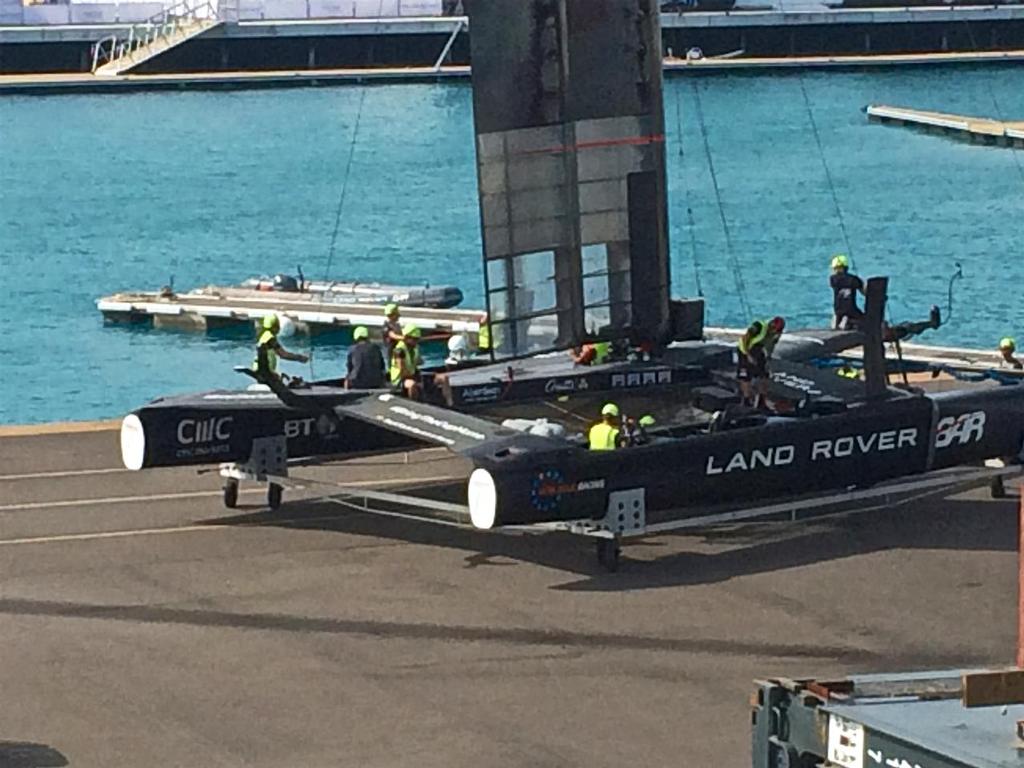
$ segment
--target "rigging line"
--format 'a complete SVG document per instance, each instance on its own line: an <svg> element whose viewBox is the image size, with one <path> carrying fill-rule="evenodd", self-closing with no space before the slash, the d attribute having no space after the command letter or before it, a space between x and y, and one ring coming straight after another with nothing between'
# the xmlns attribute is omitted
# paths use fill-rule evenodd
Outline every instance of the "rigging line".
<svg viewBox="0 0 1024 768"><path fill-rule="evenodd" d="M677 140L679 144L679 164L683 187L688 220L687 225L689 232L689 236L691 255L697 292L698 297L704 297L696 238L695 223L691 203L691 193L686 174L681 107L681 85L675 89L675 109Z"/></svg>
<svg viewBox="0 0 1024 768"><path fill-rule="evenodd" d="M325 271L324 282L324 289L321 293L317 309L321 313L326 298L332 263L336 252L338 238L358 137L359 130L366 98L367 88L364 84L360 90L360 97L350 142L348 155L342 178L342 182L338 201ZM311 380L315 380L314 355L314 344L310 344L309 364ZM377 15L377 27L371 34L375 35L379 30L384 0L380 0Z"/></svg>
<svg viewBox="0 0 1024 768"><path fill-rule="evenodd" d="M338 201L325 271L324 284L324 289L321 293L318 305L318 312L321 311L327 294L327 284L330 278L332 264L336 252L338 239L357 142L359 129L366 97L367 87L363 86L360 93L360 98L350 142L348 155L342 178L342 183ZM315 380L313 357L313 348L311 344L309 361L311 377Z"/></svg>
<svg viewBox="0 0 1024 768"><path fill-rule="evenodd" d="M741 266L735 254L730 230L724 210L720 189L709 142L698 85L694 79L693 88L696 111L704 148L713 185L719 214L726 243L727 258L729 266L732 271L738 297L747 322L752 316L750 304L747 298L745 287L741 272Z"/></svg>
<svg viewBox="0 0 1024 768"><path fill-rule="evenodd" d="M798 78L805 106L821 162L829 188L835 212L843 239L847 255L850 261L850 271L854 272L854 255L845 220L838 198L832 174L825 155L819 131L807 90L802 72L798 70Z"/></svg>

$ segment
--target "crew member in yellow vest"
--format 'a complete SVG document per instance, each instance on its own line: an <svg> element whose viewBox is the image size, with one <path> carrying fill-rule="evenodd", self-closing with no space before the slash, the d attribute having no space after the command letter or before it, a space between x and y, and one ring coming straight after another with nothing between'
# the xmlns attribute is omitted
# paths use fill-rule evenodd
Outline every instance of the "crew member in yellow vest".
<svg viewBox="0 0 1024 768"><path fill-rule="evenodd" d="M591 450L613 450L620 446L620 412L618 406L612 403L608 403L603 407L601 412L602 420L593 426L589 432L589 446Z"/></svg>
<svg viewBox="0 0 1024 768"><path fill-rule="evenodd" d="M744 405L750 405L756 408L765 406L767 401L767 357L764 346L768 331L768 324L755 319L741 337L737 346L737 377Z"/></svg>
<svg viewBox="0 0 1024 768"><path fill-rule="evenodd" d="M570 354L574 362L578 365L599 365L607 362L611 354L611 346L610 342L605 341L585 344L581 347L570 351Z"/></svg>
<svg viewBox="0 0 1024 768"><path fill-rule="evenodd" d="M860 374L857 368L853 367L849 362L845 362L836 371L837 375L841 377L853 380L860 380Z"/></svg>
<svg viewBox="0 0 1024 768"><path fill-rule="evenodd" d="M1024 364L1015 357L1016 346L1015 341L1012 337L1004 337L999 344L999 351L1002 359L1001 366L1005 365L1017 370L1024 368Z"/></svg>
<svg viewBox="0 0 1024 768"><path fill-rule="evenodd" d="M277 374L277 364L278 358L304 363L308 362L308 357L302 354L289 352L279 342L277 336L280 330L280 321L276 313L263 317L261 334L259 338L256 353L251 369L263 377Z"/></svg>
<svg viewBox="0 0 1024 768"><path fill-rule="evenodd" d="M478 344L478 352L488 355L491 351L491 328L488 313L483 313L479 319Z"/></svg>
<svg viewBox="0 0 1024 768"><path fill-rule="evenodd" d="M389 374L390 381L393 387L402 390L411 399L418 399L420 395L419 371L423 363L418 344L422 334L418 326L408 325L402 328L403 340L396 343L392 353Z"/></svg>
<svg viewBox="0 0 1024 768"><path fill-rule="evenodd" d="M487 313L480 314L478 322L479 326L477 344L477 353L484 355L488 355L499 352L502 344L502 324L492 324Z"/></svg>

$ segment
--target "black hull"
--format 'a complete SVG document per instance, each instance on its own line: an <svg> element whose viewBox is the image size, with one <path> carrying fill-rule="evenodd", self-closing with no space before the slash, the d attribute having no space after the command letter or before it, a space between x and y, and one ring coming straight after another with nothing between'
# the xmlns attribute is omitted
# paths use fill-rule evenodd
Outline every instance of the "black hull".
<svg viewBox="0 0 1024 768"><path fill-rule="evenodd" d="M412 448L423 444L409 437L385 430L363 421L336 416L328 407L345 399L345 391L326 388L313 388L317 403L306 409L285 406L272 392L219 391L158 399L129 414L123 422L121 436L122 458L129 469L209 464L223 462L243 462L249 458L255 438L286 436L288 458L300 458Z"/></svg>
<svg viewBox="0 0 1024 768"><path fill-rule="evenodd" d="M800 494L865 487L896 478L995 458L1018 457L1024 444L1024 387L1008 387L995 390L953 393L938 397L906 396L828 416L769 420L769 424L653 443L646 446L598 452L568 446L520 454L506 449L518 439L507 438L508 445L485 445L472 456L477 470L471 480L470 505L474 524L484 528L604 517L610 493L643 489L648 520L670 510L675 518L691 509L694 517L713 507L731 504L761 505Z"/></svg>

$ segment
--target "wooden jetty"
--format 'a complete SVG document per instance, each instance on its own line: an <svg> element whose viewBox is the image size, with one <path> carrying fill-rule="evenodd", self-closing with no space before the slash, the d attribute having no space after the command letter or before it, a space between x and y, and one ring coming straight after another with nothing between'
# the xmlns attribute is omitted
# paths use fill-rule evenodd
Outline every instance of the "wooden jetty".
<svg viewBox="0 0 1024 768"><path fill-rule="evenodd" d="M943 134L963 140L1008 147L1024 147L1024 121L1007 122L991 119L881 105L869 105L865 110L870 120L914 128Z"/></svg>
<svg viewBox="0 0 1024 768"><path fill-rule="evenodd" d="M184 293L162 292L124 292L97 299L97 307L109 323L150 324L155 327L202 331L251 326L272 313L291 320L297 333L349 332L357 326L366 326L372 335L378 336L384 320L382 305L373 303L341 303L323 299L317 294L270 292L230 287L210 287ZM478 334L483 311L476 309L442 309L415 307L401 307L402 322L419 326L426 337L447 337L453 334L467 334L472 342Z"/></svg>
<svg viewBox="0 0 1024 768"><path fill-rule="evenodd" d="M433 82L453 79L464 79L470 77L470 67L465 65L386 67L367 67L332 69L296 69L288 70L183 72L156 74L129 74L112 77L101 77L87 73L45 73L0 75L0 94L51 94L169 90L227 90L330 86L372 83ZM708 70L783 69L886 66L912 66L944 64L1024 62L1024 50L993 52L968 52L826 56L788 56L784 57L712 56L697 59L665 58L665 72L671 74Z"/></svg>

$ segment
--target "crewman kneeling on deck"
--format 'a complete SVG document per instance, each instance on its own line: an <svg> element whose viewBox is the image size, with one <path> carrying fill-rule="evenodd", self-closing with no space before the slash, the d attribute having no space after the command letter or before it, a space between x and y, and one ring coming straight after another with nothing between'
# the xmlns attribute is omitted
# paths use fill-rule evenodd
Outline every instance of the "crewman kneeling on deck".
<svg viewBox="0 0 1024 768"><path fill-rule="evenodd" d="M607 362L611 354L611 346L610 342L597 342L585 344L578 348L570 350L570 355L576 365L599 365Z"/></svg>
<svg viewBox="0 0 1024 768"><path fill-rule="evenodd" d="M402 328L402 341L397 342L392 353L389 377L393 387L402 390L411 399L418 399L420 395L419 372L423 362L418 343L421 336L421 330L417 327L410 324Z"/></svg>
<svg viewBox="0 0 1024 768"><path fill-rule="evenodd" d="M620 412L617 405L609 403L603 407L601 412L602 420L590 428L589 435L589 446L591 450L613 450L620 446Z"/></svg>
<svg viewBox="0 0 1024 768"><path fill-rule="evenodd" d="M863 320L864 314L857 305L856 293L864 293L865 289L862 279L855 275L849 273L849 261L846 255L835 255L831 262L832 273L830 277L830 283L834 296L833 306L834 312L833 328L845 330L857 329Z"/></svg>
<svg viewBox="0 0 1024 768"><path fill-rule="evenodd" d="M757 408L766 405L767 395L767 359L764 344L768 332L767 323L754 320L740 339L737 346L737 379L740 388L743 404Z"/></svg>
<svg viewBox="0 0 1024 768"><path fill-rule="evenodd" d="M348 351L347 362L347 374L345 382L346 389L377 389L385 387L385 365L380 349L374 344L369 341L368 329L361 325L353 330L353 344Z"/></svg>
<svg viewBox="0 0 1024 768"><path fill-rule="evenodd" d="M304 363L308 362L308 357L302 354L289 352L279 342L277 336L280 330L280 321L276 313L263 317L262 326L262 332L259 338L255 359L252 365L252 370L262 377L277 376L277 361L279 357L288 360Z"/></svg>
<svg viewBox="0 0 1024 768"><path fill-rule="evenodd" d="M1010 337L1004 337L999 344L999 350L1001 355L1002 361L1001 365L1004 364L1018 370L1024 368L1024 363L1017 359L1014 354L1016 349L1015 340Z"/></svg>

